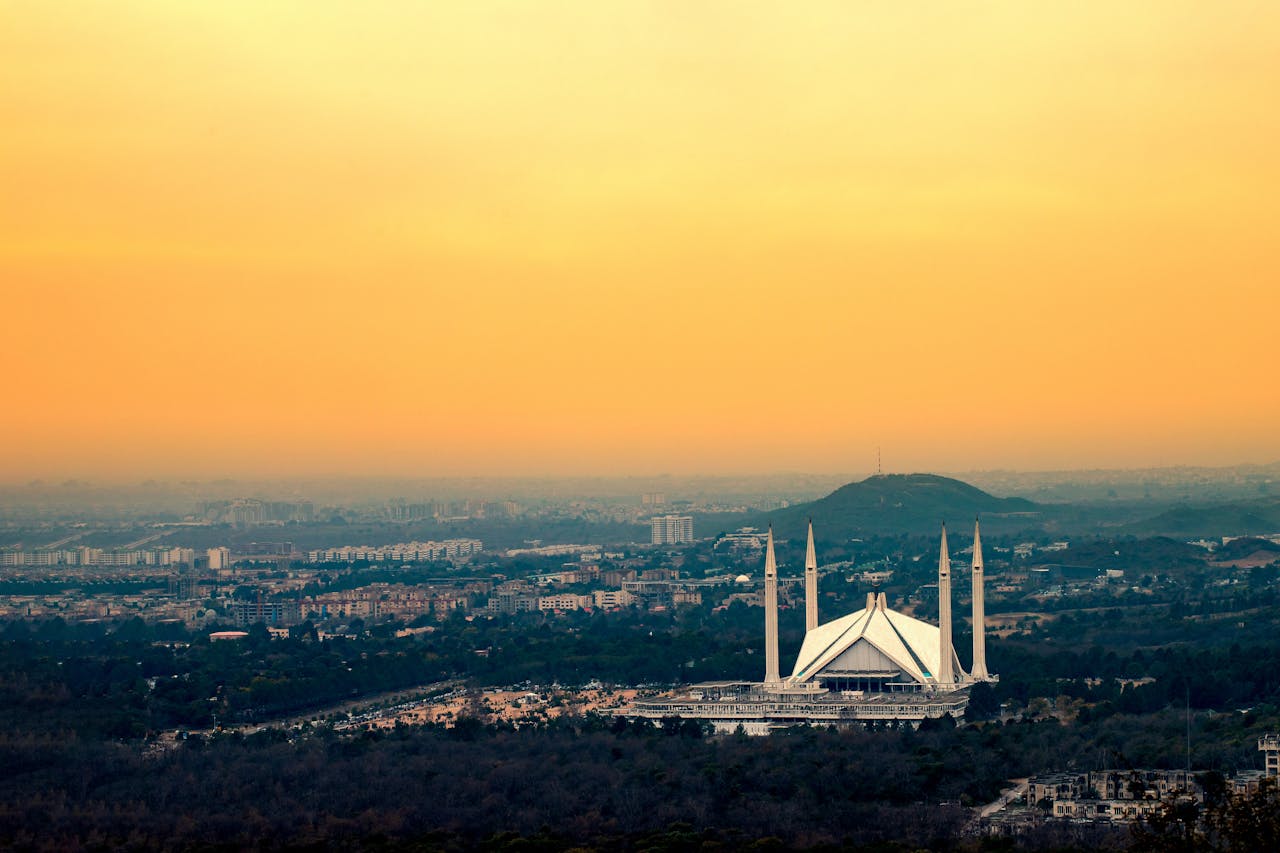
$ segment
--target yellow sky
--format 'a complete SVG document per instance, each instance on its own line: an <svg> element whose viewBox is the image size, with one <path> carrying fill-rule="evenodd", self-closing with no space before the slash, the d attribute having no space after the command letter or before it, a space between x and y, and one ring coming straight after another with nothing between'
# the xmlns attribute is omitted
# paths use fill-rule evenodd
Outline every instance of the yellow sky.
<svg viewBox="0 0 1280 853"><path fill-rule="evenodd" d="M4 323L0 479L38 476L856 471L870 467L879 444L892 470L1217 464L1280 459L1280 109L1280 5L1269 2L712 3L128 2L0 2L0 283Z"/></svg>

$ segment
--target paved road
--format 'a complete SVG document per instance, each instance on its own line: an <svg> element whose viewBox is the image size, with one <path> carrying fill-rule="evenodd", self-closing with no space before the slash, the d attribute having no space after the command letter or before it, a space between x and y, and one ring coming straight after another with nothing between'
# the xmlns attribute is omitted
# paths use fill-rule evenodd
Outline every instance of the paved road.
<svg viewBox="0 0 1280 853"><path fill-rule="evenodd" d="M420 696L425 693L456 689L462 684L460 680L452 679L411 688L368 695L304 713L286 717L257 721L235 727L247 735L252 734L267 728L287 728L337 713L349 713L371 705L389 702L395 704Z"/></svg>
<svg viewBox="0 0 1280 853"><path fill-rule="evenodd" d="M1029 788L1029 778L1012 779L1013 787L1002 791L1000 798L982 807L978 810L978 818L987 818L1006 807L1010 803L1024 796Z"/></svg>
<svg viewBox="0 0 1280 853"><path fill-rule="evenodd" d="M388 702L395 704L416 698L426 693L459 689L463 683L460 679L452 679L409 688L368 695L302 713L228 726L228 730L236 730L245 735L250 735L268 728L287 728L337 713L348 713L375 704ZM159 737L160 742L176 743L180 732L187 731L191 734L209 735L212 731L180 728L162 733Z"/></svg>

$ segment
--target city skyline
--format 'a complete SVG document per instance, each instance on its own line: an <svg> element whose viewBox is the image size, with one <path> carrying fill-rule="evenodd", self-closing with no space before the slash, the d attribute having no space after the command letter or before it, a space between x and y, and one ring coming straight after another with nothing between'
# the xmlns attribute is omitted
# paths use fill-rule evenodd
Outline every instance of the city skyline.
<svg viewBox="0 0 1280 853"><path fill-rule="evenodd" d="M6 479L344 475L610 475L872 470L880 446L887 471L1049 470L1269 463L1280 459L1280 388L1274 383L1280 116L1270 105L1280 80L1280 9L1264 4L985 4L979 8L854 8L833 2L794 10L764 4L648 5L477 3L459 7L295 3L186 6L139 1L108 8L13 7L0 39L8 68L0 80L0 275L6 312L6 416L0 419L0 466Z"/></svg>

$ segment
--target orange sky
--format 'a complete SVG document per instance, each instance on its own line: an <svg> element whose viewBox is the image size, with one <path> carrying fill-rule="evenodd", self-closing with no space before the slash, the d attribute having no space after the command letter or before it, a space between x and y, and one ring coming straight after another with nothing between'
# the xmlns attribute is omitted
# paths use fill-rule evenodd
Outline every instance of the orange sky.
<svg viewBox="0 0 1280 853"><path fill-rule="evenodd" d="M891 471L1218 464L1280 459L1280 109L1280 5L1271 2L703 3L129 2L0 4L0 292L3 296L4 417L0 418L0 479L59 476L857 471L871 468L879 444Z"/></svg>

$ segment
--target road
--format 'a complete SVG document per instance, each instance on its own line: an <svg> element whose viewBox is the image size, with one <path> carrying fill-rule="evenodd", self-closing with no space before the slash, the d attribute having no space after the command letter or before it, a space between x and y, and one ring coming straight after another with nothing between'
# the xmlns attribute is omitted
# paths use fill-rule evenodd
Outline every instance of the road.
<svg viewBox="0 0 1280 853"><path fill-rule="evenodd" d="M376 704L390 703L395 706L410 703L426 694L459 690L464 683L458 678L418 686L411 688L363 696L301 713L227 726L227 730L236 730L245 735L251 735L268 728L288 728L336 714L346 714ZM157 740L162 743L176 743L183 731L193 734L208 735L212 731L180 728L162 733Z"/></svg>
<svg viewBox="0 0 1280 853"><path fill-rule="evenodd" d="M1002 791L1000 797L995 801L978 808L978 819L985 819L1005 808L1009 803L1025 796L1029 788L1029 778L1012 779L1013 787Z"/></svg>
<svg viewBox="0 0 1280 853"><path fill-rule="evenodd" d="M455 690L461 687L463 681L455 679L431 683L412 688L378 694L368 695L292 716L257 721L236 727L246 735L253 734L268 728L287 728L335 714L350 713L372 705L390 703L397 706L429 693Z"/></svg>

